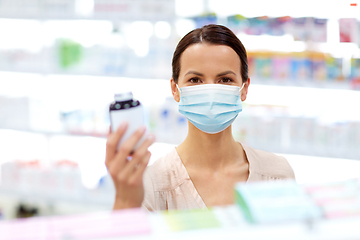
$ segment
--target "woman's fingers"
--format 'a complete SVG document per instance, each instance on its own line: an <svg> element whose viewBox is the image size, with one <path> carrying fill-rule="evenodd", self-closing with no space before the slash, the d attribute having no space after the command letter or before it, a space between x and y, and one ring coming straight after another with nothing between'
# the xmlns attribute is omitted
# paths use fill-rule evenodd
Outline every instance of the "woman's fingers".
<svg viewBox="0 0 360 240"><path fill-rule="evenodd" d="M146 128L144 127L140 127L135 131L133 135L129 137L126 141L122 142L110 165L109 170L110 174L118 176L120 182L121 182L125 179L124 175L122 174L127 167L129 161L127 160L129 155L131 154L135 146L139 141L144 134ZM125 176L128 176L127 173Z"/></svg>
<svg viewBox="0 0 360 240"><path fill-rule="evenodd" d="M118 144L120 140L123 136L127 129L128 125L128 123L127 122L123 122L114 133L110 133L107 140L106 147L106 159L105 161L106 165L114 158L117 150Z"/></svg>
<svg viewBox="0 0 360 240"><path fill-rule="evenodd" d="M149 146L153 143L155 139L154 136L150 135L146 138L146 139L141 145L134 153L132 156L132 158L123 168L123 169L119 175L119 178L122 180L129 179L129 178L133 173L140 163L141 165L143 160L143 159L147 157L148 149Z"/></svg>
<svg viewBox="0 0 360 240"><path fill-rule="evenodd" d="M145 140L136 150L133 154L132 157L135 161L140 161L136 159L138 159L142 157L143 155L147 153L149 147L154 143L155 139L156 138L152 135L148 135Z"/></svg>
<svg viewBox="0 0 360 240"><path fill-rule="evenodd" d="M151 154L148 150L141 162L140 161L135 170L135 171L130 177L128 181L129 181L129 185L136 186L140 184L142 184L143 179L142 177L145 170L148 164L149 160L151 156Z"/></svg>
<svg viewBox="0 0 360 240"><path fill-rule="evenodd" d="M143 127L138 128L126 141L122 143L120 147L118 152L116 154L115 159L126 159L132 152L137 143L138 143L144 134L146 129L145 126L141 126Z"/></svg>
<svg viewBox="0 0 360 240"><path fill-rule="evenodd" d="M144 190L142 182L142 175L147 165L150 158L150 154L147 149L154 141L154 137L152 135L148 136L145 140L134 152L132 156L132 160L128 160L129 155L133 152L133 150L145 133L146 127L141 127L134 132L129 138L121 142L119 147L119 141L123 138L127 128L127 124L122 124L117 130L117 131L109 135L106 146L106 159L105 163L112 178L116 189L116 198L114 206L114 209L128 207L139 207L144 197Z"/></svg>

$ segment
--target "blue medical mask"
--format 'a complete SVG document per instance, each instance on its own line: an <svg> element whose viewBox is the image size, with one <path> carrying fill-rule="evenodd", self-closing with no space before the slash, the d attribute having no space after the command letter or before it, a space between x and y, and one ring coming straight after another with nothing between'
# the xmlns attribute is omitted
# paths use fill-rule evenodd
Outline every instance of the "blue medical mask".
<svg viewBox="0 0 360 240"><path fill-rule="evenodd" d="M179 88L180 93L179 112L183 115L196 127L202 131L211 134L219 133L229 127L238 115L238 113L242 111L242 104L240 96L240 92L244 84L242 87L218 84L203 84Z"/></svg>

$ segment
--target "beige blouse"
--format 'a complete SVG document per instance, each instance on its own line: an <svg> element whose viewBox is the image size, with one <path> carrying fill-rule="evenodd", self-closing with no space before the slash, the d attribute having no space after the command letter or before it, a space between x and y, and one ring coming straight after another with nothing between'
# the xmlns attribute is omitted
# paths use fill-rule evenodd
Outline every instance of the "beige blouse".
<svg viewBox="0 0 360 240"><path fill-rule="evenodd" d="M174 149L151 165L147 167L144 176L145 197L142 205L150 211L179 209L186 209L201 208L206 209L206 206L190 178L185 167L182 162L175 148ZM294 173L291 167L285 158L265 151L255 149L245 145L242 145L249 163L249 176L247 182L276 180L287 179L295 179Z"/></svg>

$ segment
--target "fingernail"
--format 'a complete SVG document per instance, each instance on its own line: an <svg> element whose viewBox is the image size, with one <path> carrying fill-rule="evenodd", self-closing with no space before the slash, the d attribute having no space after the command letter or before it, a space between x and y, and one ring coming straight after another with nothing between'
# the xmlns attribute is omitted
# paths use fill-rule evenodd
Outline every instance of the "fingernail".
<svg viewBox="0 0 360 240"><path fill-rule="evenodd" d="M141 126L138 130L140 133L144 133L146 129L146 127L145 126Z"/></svg>
<svg viewBox="0 0 360 240"><path fill-rule="evenodd" d="M151 141L152 142L156 141L155 140L155 136L154 135L150 135L146 137L148 138L147 139Z"/></svg>
<svg viewBox="0 0 360 240"><path fill-rule="evenodd" d="M119 127L118 129L121 130L125 129L128 125L128 122L122 122Z"/></svg>

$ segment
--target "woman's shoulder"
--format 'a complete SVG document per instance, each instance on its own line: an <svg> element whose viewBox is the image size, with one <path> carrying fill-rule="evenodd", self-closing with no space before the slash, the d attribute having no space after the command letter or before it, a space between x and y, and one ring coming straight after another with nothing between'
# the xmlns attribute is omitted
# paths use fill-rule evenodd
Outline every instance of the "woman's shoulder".
<svg viewBox="0 0 360 240"><path fill-rule="evenodd" d="M179 186L183 181L186 176L186 171L177 153L175 148L174 148L164 156L155 161L153 164L148 166L144 174L146 178L150 178L154 188L153 191L168 191L173 189Z"/></svg>
<svg viewBox="0 0 360 240"><path fill-rule="evenodd" d="M250 168L250 173L256 174L273 179L295 179L294 171L286 159L282 156L277 155L273 153L269 152L243 145L246 154L249 162Z"/></svg>

